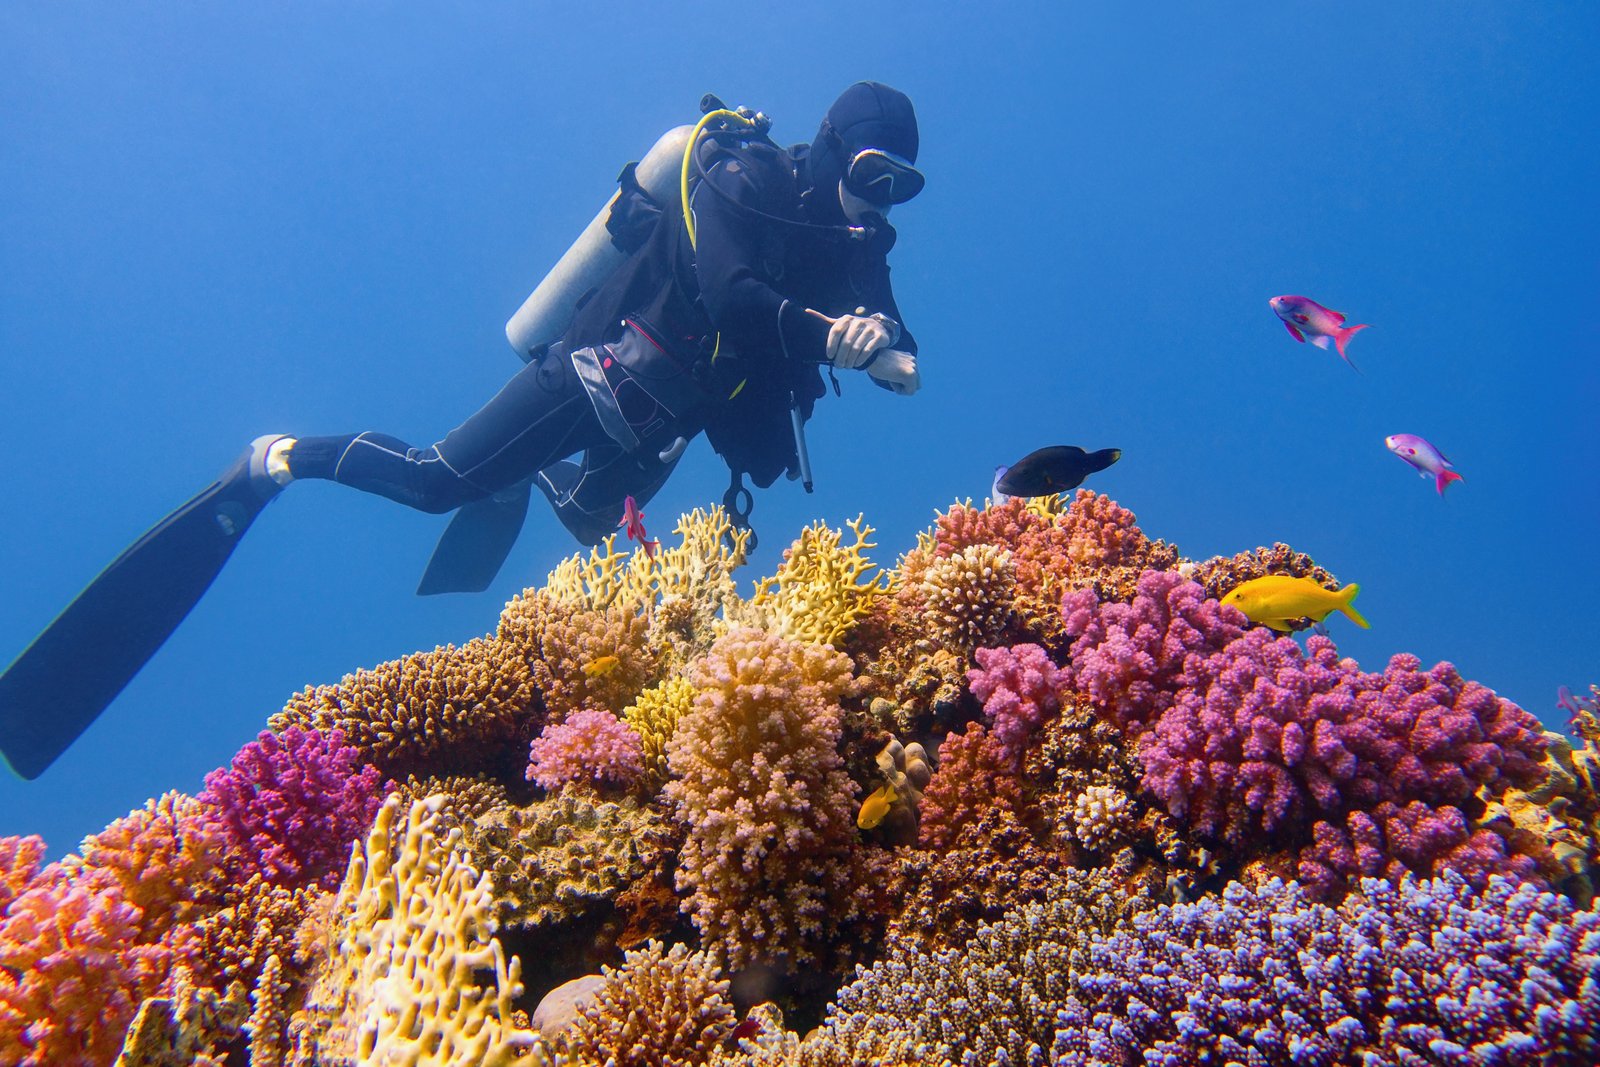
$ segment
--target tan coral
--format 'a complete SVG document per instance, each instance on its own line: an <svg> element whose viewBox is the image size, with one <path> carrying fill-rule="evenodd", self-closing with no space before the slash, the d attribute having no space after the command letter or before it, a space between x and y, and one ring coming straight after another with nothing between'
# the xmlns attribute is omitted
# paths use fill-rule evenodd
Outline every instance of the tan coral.
<svg viewBox="0 0 1600 1067"><path fill-rule="evenodd" d="M562 602L539 590L528 590L514 598L502 612L495 639L520 650L543 697L548 721L559 722L583 707L606 709L618 714L638 692L656 679L659 658L648 643L649 621L632 605L614 604L599 611Z"/></svg>
<svg viewBox="0 0 1600 1067"><path fill-rule="evenodd" d="M566 1035L567 1048L587 1064L625 1064L637 1067L690 1067L705 1064L734 1029L735 1017L727 979L720 976L710 955L703 951L691 953L681 942L669 950L654 940L643 949L627 953L621 968L603 968L601 985L580 1008Z"/></svg>
<svg viewBox="0 0 1600 1067"><path fill-rule="evenodd" d="M510 750L524 749L538 726L538 687L528 653L519 646L492 638L477 638L460 647L447 645L348 674L338 684L310 687L293 697L268 725L280 734L291 725L323 731L339 728L364 757L390 775L400 775L415 769L470 771L492 766Z"/></svg>
<svg viewBox="0 0 1600 1067"><path fill-rule="evenodd" d="M275 957L297 973L304 971L311 959L297 942L297 933L316 899L324 894L314 887L290 888L269 884L259 875L254 875L242 886L230 887L220 908L176 932L173 941L175 952L187 961L201 982L222 990L238 981L248 988L255 983L269 958Z"/></svg>
<svg viewBox="0 0 1600 1067"><path fill-rule="evenodd" d="M250 1036L250 1067L284 1067L288 1016L288 1006L286 1000L291 984L285 975L282 961L276 954L268 958L252 994L253 1006L247 1029Z"/></svg>
<svg viewBox="0 0 1600 1067"><path fill-rule="evenodd" d="M115 1067L219 1067L226 1062L225 1047L238 1036L247 1012L243 986L234 984L224 996L215 989L197 984L189 971L180 964L174 967L167 994L145 999L128 1027ZM266 1061L252 1061L252 1067L274 1067Z"/></svg>
<svg viewBox="0 0 1600 1067"><path fill-rule="evenodd" d="M1079 794L1073 805L1073 820L1077 839L1089 850L1098 851L1126 836L1131 823L1129 799L1126 794L1110 786L1094 785Z"/></svg>
<svg viewBox="0 0 1600 1067"><path fill-rule="evenodd" d="M550 1062L539 1036L515 1026L511 1000L522 993L519 961L508 962L494 931L489 877L474 870L458 852L459 829L440 842L435 835L436 813L443 800L412 802L398 841L394 840L400 799L390 796L379 813L364 847L356 848L337 900L327 953L327 966L293 1027L295 1063L401 1063L439 1067L500 1067ZM490 987L479 986L474 973L486 970L492 975ZM533 1058L518 1060L526 1049Z"/></svg>
<svg viewBox="0 0 1600 1067"><path fill-rule="evenodd" d="M783 561L774 576L760 580L750 601L734 608L732 621L762 629L786 639L835 646L854 625L868 615L877 599L884 593L889 580L864 553L876 544L868 540L873 530L858 518L847 523L854 535L854 542L844 546L841 533L819 522L807 527L785 552Z"/></svg>
<svg viewBox="0 0 1600 1067"><path fill-rule="evenodd" d="M969 658L975 649L997 643L1009 624L1016 588L1011 553L1006 549L986 544L965 547L952 555L935 560L928 567L921 581L922 600L926 607L924 625L934 640L959 656Z"/></svg>
<svg viewBox="0 0 1600 1067"><path fill-rule="evenodd" d="M1178 568L1189 578L1202 586L1208 598L1220 600L1232 589L1241 583L1268 575L1283 575L1308 578L1331 590L1338 590L1339 582L1329 571L1317 565L1309 555L1294 550L1284 543L1278 542L1272 545L1238 553L1230 557L1217 556L1198 563L1187 563Z"/></svg>
<svg viewBox="0 0 1600 1067"><path fill-rule="evenodd" d="M1477 792L1485 810L1475 823L1498 832L1512 851L1533 857L1550 882L1586 908L1600 889L1600 819L1595 818L1600 802L1589 783L1591 770L1582 749L1575 750L1569 737L1545 730L1544 777L1533 790L1508 789L1498 793L1486 785Z"/></svg>

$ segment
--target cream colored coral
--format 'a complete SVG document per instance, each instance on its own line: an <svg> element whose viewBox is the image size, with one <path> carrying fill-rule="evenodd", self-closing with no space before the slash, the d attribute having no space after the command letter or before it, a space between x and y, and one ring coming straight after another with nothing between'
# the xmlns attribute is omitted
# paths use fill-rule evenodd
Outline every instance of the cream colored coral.
<svg viewBox="0 0 1600 1067"><path fill-rule="evenodd" d="M1007 625L1015 593L1011 553L1006 549L990 544L970 545L956 553L931 561L921 579L921 592L926 605L925 622L934 638L953 650L970 655L973 650L996 641Z"/></svg>
<svg viewBox="0 0 1600 1067"><path fill-rule="evenodd" d="M696 690L686 677L674 676L639 694L635 701L624 710L623 719L638 732L643 741L645 767L652 786L658 786L665 781L667 773L666 747L681 717L690 711Z"/></svg>
<svg viewBox="0 0 1600 1067"><path fill-rule="evenodd" d="M1124 833L1130 817L1128 797L1117 788L1101 785L1087 787L1077 798L1072 809L1076 836L1087 849L1098 850Z"/></svg>
<svg viewBox="0 0 1600 1067"><path fill-rule="evenodd" d="M868 539L873 531L859 516L848 524L854 535L854 543L842 545L842 533L819 521L806 528L785 553L783 562L773 576L760 580L750 601L731 609L740 624L753 626L786 639L826 645L836 644L851 627L867 614L889 585L889 575L871 573L878 570L863 551L877 546Z"/></svg>
<svg viewBox="0 0 1600 1067"><path fill-rule="evenodd" d="M490 880L470 867L457 850L459 828L441 842L435 837L436 810L445 801L442 796L412 803L399 842L393 840L400 799L391 795L379 813L365 845L354 848L347 876L338 896L327 948L331 967L313 991L308 1012L330 1015L325 1038L310 1050L303 1040L318 1027L298 1026L296 1062L354 1062L365 1065L478 1067L549 1062L538 1035L514 1026L511 1001L522 992L519 961L507 962L491 919ZM477 986L474 971L493 970L493 987ZM523 1049L532 1049L534 1059L517 1060Z"/></svg>
<svg viewBox="0 0 1600 1067"><path fill-rule="evenodd" d="M663 546L651 554L636 550L624 554L616 550L616 535L609 536L585 558L577 554L562 561L549 575L545 589L555 599L592 610L603 610L615 604L640 609L659 600L680 598L717 603L735 595L730 572L745 562L750 531L736 530L720 505L708 511L697 509L680 519L674 531L681 538L677 546Z"/></svg>

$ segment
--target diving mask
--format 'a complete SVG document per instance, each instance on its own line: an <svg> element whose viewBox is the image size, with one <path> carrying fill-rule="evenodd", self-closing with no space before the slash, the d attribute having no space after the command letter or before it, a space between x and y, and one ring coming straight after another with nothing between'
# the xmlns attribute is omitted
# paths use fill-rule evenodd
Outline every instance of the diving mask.
<svg viewBox="0 0 1600 1067"><path fill-rule="evenodd" d="M917 195L924 188L925 176L903 157L883 149L868 147L854 154L850 159L845 171L844 184L849 191L864 200L881 205L905 203Z"/></svg>

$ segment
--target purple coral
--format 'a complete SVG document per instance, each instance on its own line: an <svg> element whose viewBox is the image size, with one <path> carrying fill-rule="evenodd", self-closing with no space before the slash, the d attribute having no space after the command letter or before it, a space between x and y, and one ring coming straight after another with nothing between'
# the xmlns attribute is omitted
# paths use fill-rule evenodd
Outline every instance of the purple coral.
<svg viewBox="0 0 1600 1067"><path fill-rule="evenodd" d="M1132 604L1102 603L1091 589L1066 593L1061 608L1067 634L1074 637L1067 677L1072 686L1086 693L1120 728L1134 736L1170 705L1181 678L1193 660L1214 653L1245 632L1246 618L1238 611L1207 598L1201 586L1173 572L1147 571L1140 576Z"/></svg>
<svg viewBox="0 0 1600 1067"><path fill-rule="evenodd" d="M228 838L231 862L247 871L259 871L267 882L288 887L316 884L333 889L349 856L351 843L368 829L388 789L382 783L382 774L370 764L358 770L359 749L345 745L341 730L323 733L292 726L280 735L265 731L238 752L228 768L208 773L200 800L215 806Z"/></svg>
<svg viewBox="0 0 1600 1067"><path fill-rule="evenodd" d="M973 695L984 702L984 711L992 726L992 732L1006 761L1019 770L1028 739L1047 717L1059 710L1061 692L1067 677L1067 671L1056 666L1042 647L1029 643L1004 648L978 649L974 654L981 668L967 671Z"/></svg>
<svg viewBox="0 0 1600 1067"><path fill-rule="evenodd" d="M1232 883L1220 899L1162 907L1135 917L1131 929L1093 939L1069 1005L1059 1015L1051 1062L1096 1067L1142 1063L1453 1064L1593 1065L1600 1056L1600 911L1576 911L1567 899L1513 880L1494 877L1481 897L1457 874L1397 885L1370 879L1337 910L1308 901L1298 885L1272 881L1254 891Z"/></svg>
<svg viewBox="0 0 1600 1067"><path fill-rule="evenodd" d="M554 790L568 782L608 783L625 788L638 781L644 774L643 741L637 731L608 711L585 709L571 713L563 723L547 725L530 746L530 760L524 776L547 790Z"/></svg>

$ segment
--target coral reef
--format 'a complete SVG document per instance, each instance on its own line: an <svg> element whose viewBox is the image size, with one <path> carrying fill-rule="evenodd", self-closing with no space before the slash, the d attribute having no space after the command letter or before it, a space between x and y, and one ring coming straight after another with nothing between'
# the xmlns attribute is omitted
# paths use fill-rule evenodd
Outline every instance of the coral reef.
<svg viewBox="0 0 1600 1067"><path fill-rule="evenodd" d="M1086 491L983 508L955 504L884 574L870 562L870 528L809 526L745 600L733 584L748 542L720 508L687 515L657 553L619 551L613 537L511 600L490 636L405 657L299 693L195 798L172 792L123 817L53 864L39 838L0 838L0 1063L304 1067L361 1063L802 1067L986 1064L1600 1063L1593 1036L1600 1017L1600 699L1561 694L1576 737L1544 733L1531 715L1455 671L1402 654L1367 672L1322 637L1278 637L1215 599L1236 582L1267 573L1334 578L1282 544L1194 564L1140 530L1127 508Z"/></svg>
<svg viewBox="0 0 1600 1067"><path fill-rule="evenodd" d="M335 888L352 843L364 835L381 802L384 791L380 772L370 764L358 770L359 751L344 744L344 734L336 729L324 734L291 726L280 736L265 730L236 754L229 768L208 773L200 800L213 807L228 836L230 862L239 881L258 873L269 883L291 887L306 884Z"/></svg>

